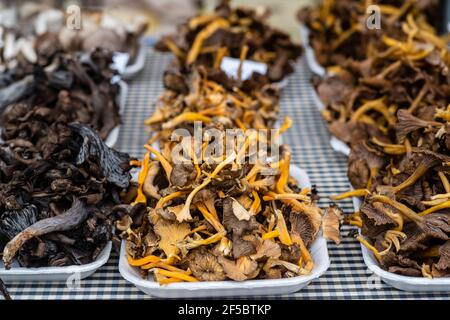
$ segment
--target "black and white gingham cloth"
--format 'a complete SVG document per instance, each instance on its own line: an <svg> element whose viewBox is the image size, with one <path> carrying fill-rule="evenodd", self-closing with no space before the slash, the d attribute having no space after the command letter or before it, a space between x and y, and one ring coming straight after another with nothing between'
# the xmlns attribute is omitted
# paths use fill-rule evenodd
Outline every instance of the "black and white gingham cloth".
<svg viewBox="0 0 450 320"><path fill-rule="evenodd" d="M329 144L329 136L326 126L314 104L311 94L310 73L303 59L296 65L296 71L289 79L289 83L283 90L281 103L282 115L288 115L293 121L293 126L283 136L284 141L292 148L293 163L306 170L313 184L317 186L321 198L320 205L324 207L328 206L327 196L347 191L349 184L346 174L346 158L332 150ZM346 236L350 228L344 227L343 232L344 237L340 247L329 242L328 247L331 262L331 266L325 274L297 293L279 297L268 296L268 298L297 299L450 299L450 293L410 293L397 290L381 282L366 268L361 254L359 242ZM152 113L156 99L162 91L162 74L171 59L170 55L157 53L150 50L147 55L145 68L142 73L130 82L129 94L117 148L139 158L144 154L143 144L148 140L149 132L142 122ZM81 281L79 289L68 288L65 283L7 283L13 299L151 299L122 278L118 270L118 255L113 253L108 263L90 277ZM350 200L339 203L346 212L352 212L353 208Z"/></svg>

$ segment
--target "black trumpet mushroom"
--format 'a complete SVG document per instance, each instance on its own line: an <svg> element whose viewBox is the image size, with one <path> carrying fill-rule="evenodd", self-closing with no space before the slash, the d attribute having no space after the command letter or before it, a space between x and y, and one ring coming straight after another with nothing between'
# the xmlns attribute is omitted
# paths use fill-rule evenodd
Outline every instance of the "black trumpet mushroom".
<svg viewBox="0 0 450 320"><path fill-rule="evenodd" d="M60 123L51 126L52 148L45 144L36 145L24 139L10 144L6 143L0 147L0 246L3 250L3 261L6 268L10 268L15 257L22 267L33 267L79 265L93 262L112 237L112 223L114 207L120 204L120 193L129 186L131 177L129 163L130 159L127 154L114 150L105 145L96 132L85 124L73 123L66 125Z"/></svg>

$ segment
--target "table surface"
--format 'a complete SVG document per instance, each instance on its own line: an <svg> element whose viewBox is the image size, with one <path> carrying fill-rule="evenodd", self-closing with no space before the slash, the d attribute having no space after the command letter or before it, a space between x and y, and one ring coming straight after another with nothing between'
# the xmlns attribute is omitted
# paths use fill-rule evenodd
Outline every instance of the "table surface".
<svg viewBox="0 0 450 320"><path fill-rule="evenodd" d="M319 204L323 208L329 205L328 196L346 191L350 187L346 174L346 157L333 151L329 144L329 136L326 125L314 104L311 93L310 73L303 59L296 66L296 72L289 78L289 82L282 92L281 109L281 116L288 115L293 121L293 126L283 136L284 142L288 144L292 150L292 162L307 171L312 183L316 185L321 197ZM324 275L299 292L283 296L271 296L267 298L288 299L450 299L450 293L415 293L399 291L383 283L366 268L362 257L359 243L354 239L347 236L350 228L343 226L343 242L338 246L332 243L328 244L331 266ZM87 279L82 280L77 288L69 287L65 283L23 282L6 283L13 299L151 299L121 277L118 268L118 254L112 253L108 263ZM129 93L117 148L134 156L142 156L144 151L143 146L150 134L143 122L153 111L155 101L163 90L162 75L171 58L168 54L155 53L150 48L146 58L145 68L130 84ZM346 212L352 212L353 208L350 200L339 203Z"/></svg>

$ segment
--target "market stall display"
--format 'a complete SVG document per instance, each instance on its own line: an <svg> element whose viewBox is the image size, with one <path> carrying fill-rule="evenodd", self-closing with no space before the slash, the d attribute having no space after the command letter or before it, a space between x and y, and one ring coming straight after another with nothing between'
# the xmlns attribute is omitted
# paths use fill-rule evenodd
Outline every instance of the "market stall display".
<svg viewBox="0 0 450 320"><path fill-rule="evenodd" d="M322 112L329 125L330 133L349 145L348 176L354 190L334 198L338 200L350 196L364 197L364 201L354 214L346 218L347 222L362 229L357 239L371 251L382 268L390 272L415 277L439 278L448 276L449 268L446 249L450 227L447 209L449 150L447 117L450 92L448 71L450 58L446 43L425 20L426 9L408 2L391 12L402 12L401 20L390 21L398 28L384 30L379 40L370 40L370 46L354 51L363 56L339 53L336 47L329 56L342 58L338 67L333 67L333 74L316 81L317 94L326 107ZM327 8L327 1L319 11Z"/></svg>

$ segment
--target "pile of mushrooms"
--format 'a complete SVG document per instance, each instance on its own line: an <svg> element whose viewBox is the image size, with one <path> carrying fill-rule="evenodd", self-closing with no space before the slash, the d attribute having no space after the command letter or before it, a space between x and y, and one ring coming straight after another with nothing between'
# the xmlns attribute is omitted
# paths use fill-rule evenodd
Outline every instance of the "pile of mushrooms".
<svg viewBox="0 0 450 320"><path fill-rule="evenodd" d="M281 160L271 164L251 164L248 158L243 158L246 150L257 140L249 136L240 149L235 149L230 155L220 159L209 158L197 165L193 159L174 164L169 152L159 152L150 145L144 146L148 151L142 160L135 200L131 208L115 226L127 241L126 250L130 265L140 268L145 275L152 272L156 281L162 284L184 281L203 281L263 279L289 277L307 274L312 270L314 263L308 248L317 236L321 225L322 211L316 205L317 198L314 191L308 188L300 189L296 181L289 176L290 152L286 146L281 146Z"/></svg>
<svg viewBox="0 0 450 320"><path fill-rule="evenodd" d="M120 193L129 187L131 177L130 173L129 156L108 147L90 127L79 123L64 124L55 122L48 131L48 144L33 144L32 140L19 139L0 144L0 248L5 269L11 269L14 257L24 267L51 267L87 264L95 260L112 237L112 218L114 214L113 208L120 203Z"/></svg>
<svg viewBox="0 0 450 320"><path fill-rule="evenodd" d="M36 38L45 34L54 35L58 40L61 47L67 52L89 52L99 47L114 52L125 52L130 54L130 65L134 61L141 44L140 40L148 28L148 17L144 14L135 10L123 8L107 8L103 9L84 7L80 11L80 17L75 16L76 12L68 10L69 18L62 9L53 8L41 3L26 2L18 7L17 31L21 33L22 37L16 37L15 45L11 47L13 39L9 31L5 47L9 49L7 57L19 56L20 52L32 52L32 45Z"/></svg>
<svg viewBox="0 0 450 320"><path fill-rule="evenodd" d="M286 118L279 128L275 128L279 110L279 92L266 77L256 74L244 81L228 77L219 67L221 58L205 51L212 44L202 43L218 29L217 37L232 33L237 36L253 34L251 26L259 22L251 11L241 8L230 11L225 0L213 15L193 18L183 27L192 29L197 39L188 54L195 63L187 71L171 66L164 74L165 90L157 102L154 114L144 122L151 127L154 134L145 147L147 152L141 161L131 161L132 165L140 167L135 188L131 188L127 196L131 203L120 211L116 229L126 241L126 252L129 264L140 269L144 278L150 275L161 285L183 282L285 278L309 274L315 265L309 249L324 224L324 235L339 242L340 208L331 207L324 213L317 205L318 197L315 188L300 188L298 183L290 174L291 152L288 146L279 144L279 136L291 126L290 118ZM214 154L212 146L226 146L226 129L239 131L238 142L224 154ZM166 37L165 43L179 59L187 54ZM235 47L231 41L226 47L224 42L219 47L222 56ZM268 146L265 157L255 159L255 149L261 157L260 143ZM274 52L286 50L284 46L274 41ZM195 135L196 126L202 129L199 142ZM257 129L266 129L267 135L259 135ZM278 151L279 156L272 159L273 151ZM219 134L212 138L209 129ZM212 65L203 58L212 58ZM263 30L272 30L262 24ZM178 136L179 131L189 133ZM264 53L258 50L252 54Z"/></svg>
<svg viewBox="0 0 450 320"><path fill-rule="evenodd" d="M269 129L274 127L278 117L279 105L279 91L277 87L256 76L243 82L230 78L220 69L199 67L190 74L183 74L171 69L167 70L164 75L164 85L166 89L156 104L156 110L151 117L145 120L145 124L150 126L154 133L153 140L158 140L161 146L170 139L173 129L182 128L194 133L194 125L197 120L205 124L207 128L214 127L223 130L229 128L238 128L242 130L253 129ZM285 126L290 122L287 118Z"/></svg>
<svg viewBox="0 0 450 320"><path fill-rule="evenodd" d="M205 15L196 16L178 27L178 31L175 35L163 37L155 48L165 51L171 51L176 57L175 65L182 71L188 71L192 66L199 65L207 67L219 66L223 58L227 56L239 59L246 59L264 63L268 66L267 77L272 82L280 81L287 75L293 72L293 64L301 53L301 47L292 42L289 35L268 25L266 21L267 16L266 12L260 12L244 7L231 8L228 0L222 0L213 13Z"/></svg>
<svg viewBox="0 0 450 320"><path fill-rule="evenodd" d="M298 18L310 31L309 44L314 50L316 59L320 65L327 68L331 72L352 60L359 61L365 60L368 52L375 44L377 40L385 34L394 35L401 31L400 25L406 16L410 14L422 21L427 21L436 27L439 20L439 0L427 0L423 1L409 0L405 1L400 0L323 0L318 8L304 7L298 13ZM379 11L380 18L374 16L375 11L370 9L374 4Z"/></svg>
<svg viewBox="0 0 450 320"><path fill-rule="evenodd" d="M84 123L98 131L101 138L105 140L113 129L120 123L119 107L117 99L119 92L119 85L111 82L117 72L110 67L112 60L112 54L109 50L97 49L89 53L79 54L70 54L61 52L55 44L55 37L51 36L38 37L38 57L36 63L31 63L23 61L0 75L0 124L3 129L0 135L4 141L25 139L35 144L48 144L49 128L55 123L62 123L66 124L74 121Z"/></svg>
<svg viewBox="0 0 450 320"><path fill-rule="evenodd" d="M379 40L372 39L364 52L365 56L357 61L350 56L339 68L334 68L334 75L318 81L316 85L320 98L326 105L323 115L330 125L330 132L349 145L351 151L348 161L348 176L354 190L335 197L337 201L351 196L364 197L360 210L346 218L347 222L361 229L361 234L356 238L370 250L383 268L391 272L404 275L430 278L450 276L450 182L450 103L450 54L445 40L440 38L420 13L420 8L410 4L410 12L405 11L396 31L391 32L384 30Z"/></svg>

